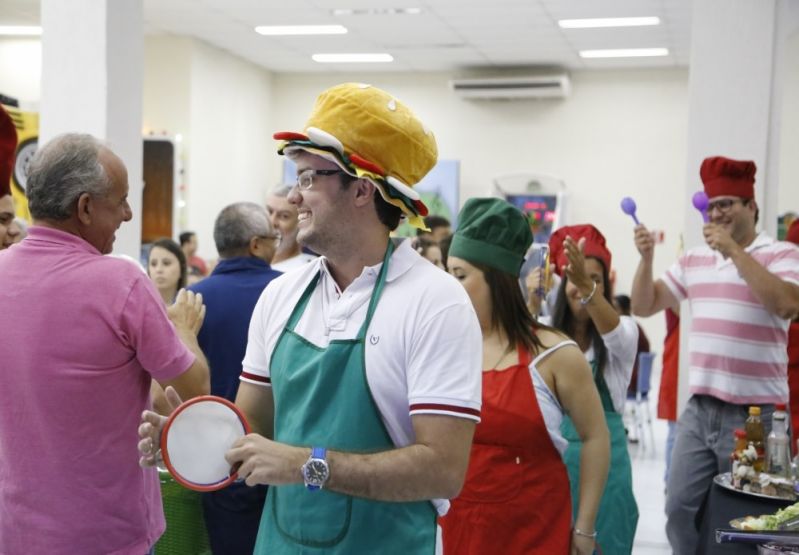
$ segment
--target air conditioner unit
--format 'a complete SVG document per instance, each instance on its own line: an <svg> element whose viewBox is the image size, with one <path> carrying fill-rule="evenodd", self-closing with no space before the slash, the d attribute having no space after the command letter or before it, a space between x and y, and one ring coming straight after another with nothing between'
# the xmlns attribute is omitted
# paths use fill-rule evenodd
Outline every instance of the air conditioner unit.
<svg viewBox="0 0 799 555"><path fill-rule="evenodd" d="M455 93L462 98L469 99L529 99L552 98L566 98L570 93L570 80L568 75L564 73L544 75L501 77L467 78L453 79L450 83Z"/></svg>

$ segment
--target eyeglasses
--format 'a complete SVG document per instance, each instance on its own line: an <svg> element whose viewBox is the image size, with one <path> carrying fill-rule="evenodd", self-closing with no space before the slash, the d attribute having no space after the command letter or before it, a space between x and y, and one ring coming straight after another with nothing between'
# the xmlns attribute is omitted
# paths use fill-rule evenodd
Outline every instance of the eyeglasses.
<svg viewBox="0 0 799 555"><path fill-rule="evenodd" d="M732 206L738 202L745 203L745 200L740 198L736 198L732 199L723 199L707 203L707 212L708 214L712 213L714 209L718 209L720 213L724 214L728 212L732 207Z"/></svg>
<svg viewBox="0 0 799 555"><path fill-rule="evenodd" d="M327 176L336 175L336 174L347 173L340 169L315 170L309 169L298 174L296 184L300 190L307 190L311 188L313 184L313 175Z"/></svg>

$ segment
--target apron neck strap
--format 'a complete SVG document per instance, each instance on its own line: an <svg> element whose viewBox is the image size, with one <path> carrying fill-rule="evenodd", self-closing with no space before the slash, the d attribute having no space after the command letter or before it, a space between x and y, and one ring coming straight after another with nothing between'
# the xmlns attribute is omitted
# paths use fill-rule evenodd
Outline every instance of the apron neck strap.
<svg viewBox="0 0 799 555"><path fill-rule="evenodd" d="M382 293L385 283L390 259L395 249L393 241L389 238L386 250L384 256L383 263L373 291L365 320L358 334L358 339L363 339L377 306L378 301Z"/></svg>

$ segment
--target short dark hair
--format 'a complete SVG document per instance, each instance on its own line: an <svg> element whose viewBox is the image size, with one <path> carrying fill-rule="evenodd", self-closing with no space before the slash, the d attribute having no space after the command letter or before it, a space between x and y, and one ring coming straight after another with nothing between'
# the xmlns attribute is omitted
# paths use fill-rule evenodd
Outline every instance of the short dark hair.
<svg viewBox="0 0 799 555"><path fill-rule="evenodd" d="M435 229L441 227L451 227L451 222L446 218L442 216L438 215L429 215L424 218L425 226L431 230L431 233ZM425 231L420 229L416 229L417 236L428 233Z"/></svg>
<svg viewBox="0 0 799 555"><path fill-rule="evenodd" d="M149 259L153 248L158 247L162 248L175 255L178 260L180 268L180 275L177 286L178 291L182 288L186 287L188 272L186 256L178 244L173 240L169 238L161 238L152 243L148 256L147 272L149 276Z"/></svg>
<svg viewBox="0 0 799 555"><path fill-rule="evenodd" d="M192 237L196 235L195 232L191 231L188 231L180 233L179 238L180 245L182 246L190 242L192 238Z"/></svg>
<svg viewBox="0 0 799 555"><path fill-rule="evenodd" d="M390 231L394 231L398 227L402 217L402 211L397 207L385 201L379 191L375 187L374 202L375 208L380 222L387 227ZM352 183L360 178L344 173L340 173L340 178L342 189L347 190Z"/></svg>

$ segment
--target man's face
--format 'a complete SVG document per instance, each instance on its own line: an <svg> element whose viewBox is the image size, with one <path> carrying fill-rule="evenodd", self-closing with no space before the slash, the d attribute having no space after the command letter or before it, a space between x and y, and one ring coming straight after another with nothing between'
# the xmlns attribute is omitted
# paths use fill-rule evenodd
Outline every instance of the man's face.
<svg viewBox="0 0 799 555"><path fill-rule="evenodd" d="M711 222L721 226L728 231L735 242L741 245L748 244L755 232L755 213L757 209L754 199L744 200L738 197L730 196L718 196L709 199L708 214Z"/></svg>
<svg viewBox="0 0 799 555"><path fill-rule="evenodd" d="M106 196L91 197L91 223L84 237L103 254L108 254L112 252L115 239L115 233L123 222L131 220L132 212L127 200L128 192L128 183L127 172L123 162L109 150L105 149L100 152L99 160L103 165L110 180L111 184Z"/></svg>
<svg viewBox="0 0 799 555"><path fill-rule="evenodd" d="M350 214L348 200L342 187L340 174L332 175L313 175L311 188L304 190L294 186L287 199L298 209L298 225L297 240L320 254L326 254L332 246L338 242L346 232L340 222L346 221ZM296 158L298 175L315 170L336 170L340 169L336 164L319 156L303 153Z"/></svg>
<svg viewBox="0 0 799 555"><path fill-rule="evenodd" d="M12 224L15 216L13 200L12 195L6 195L0 198L0 250L7 248L14 243L14 239L18 233L17 228Z"/></svg>
<svg viewBox="0 0 799 555"><path fill-rule="evenodd" d="M198 245L197 235L192 234L187 242L183 244L182 248L187 257L188 258L194 256L197 251Z"/></svg>
<svg viewBox="0 0 799 555"><path fill-rule="evenodd" d="M266 209L268 213L271 224L275 232L280 233L282 239L277 251L286 251L292 249L296 244L298 228L298 212L297 207L291 204L286 197L282 197L270 194L267 198L266 203Z"/></svg>

